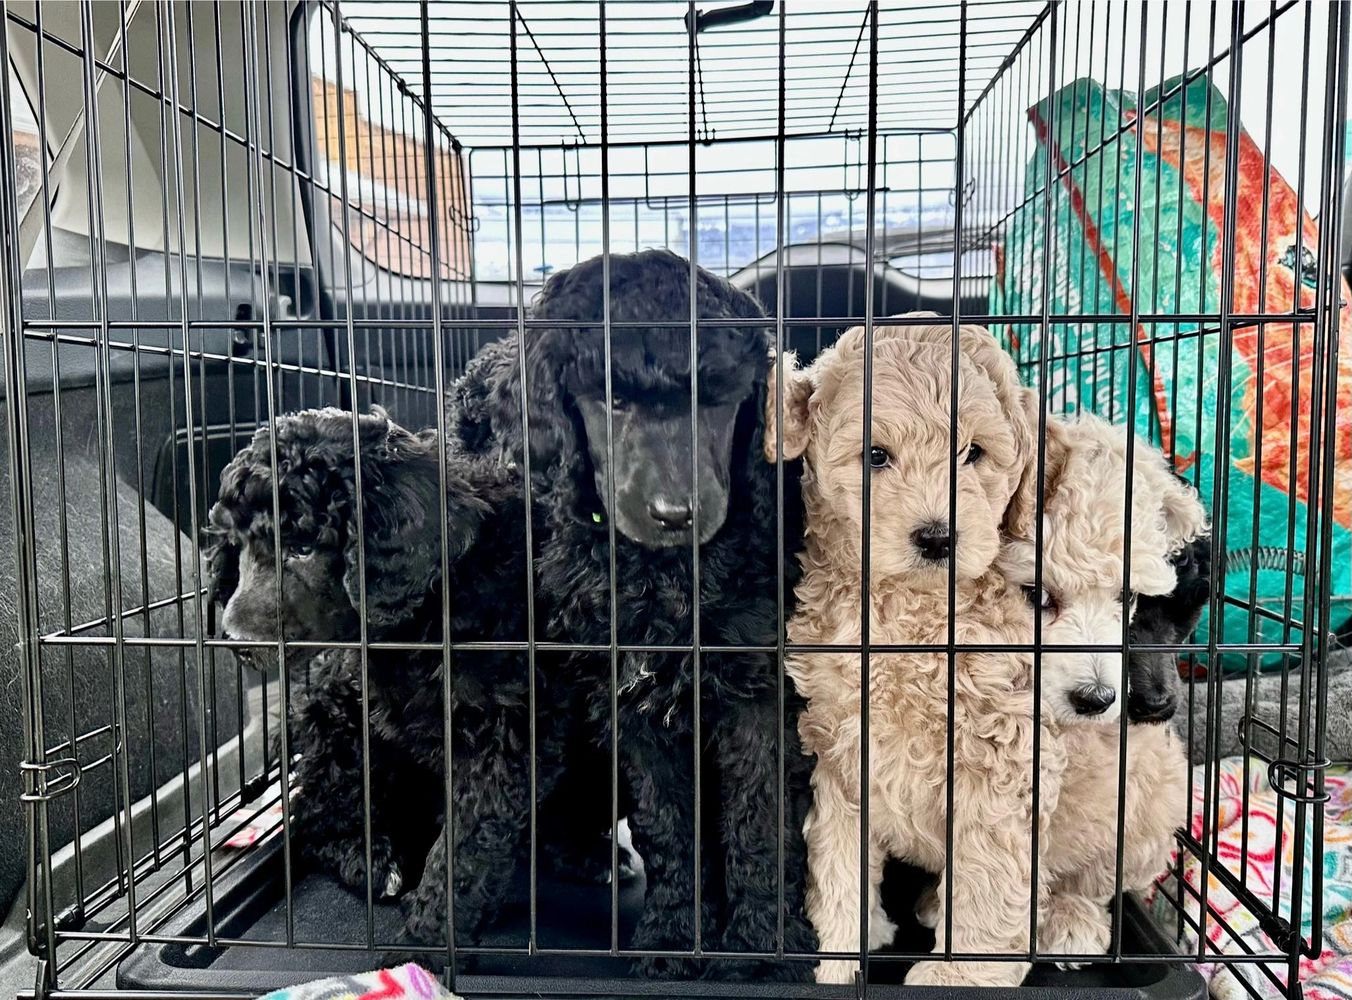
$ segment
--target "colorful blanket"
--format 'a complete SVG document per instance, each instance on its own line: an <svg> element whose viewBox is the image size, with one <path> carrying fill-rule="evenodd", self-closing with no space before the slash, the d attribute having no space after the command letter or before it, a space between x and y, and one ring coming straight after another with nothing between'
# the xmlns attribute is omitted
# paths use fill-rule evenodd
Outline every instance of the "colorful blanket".
<svg viewBox="0 0 1352 1000"><path fill-rule="evenodd" d="M1271 902L1275 880L1279 879L1277 913L1288 922L1293 914L1291 888L1296 866L1296 803L1279 797L1269 786L1266 763L1252 759L1248 779L1247 839L1244 823L1244 758L1227 758L1211 766L1211 780L1219 782L1219 811L1206 785L1206 766L1195 766L1191 827L1193 835L1206 844L1218 836L1207 887L1207 940L1210 954L1279 954L1283 951L1259 925L1258 918L1224 886L1213 870L1218 863L1237 878L1247 869L1246 883L1258 897ZM1322 894L1317 903L1323 915L1319 958L1301 960L1299 973L1306 1000L1349 1000L1352 996L1352 775L1345 768L1327 773L1322 858L1312 858L1318 819L1317 807L1307 807L1301 870L1303 877L1299 927L1306 941L1313 933L1311 876L1317 864L1323 875ZM1212 963L1199 967L1217 1000L1241 1000L1250 996L1280 998L1284 994L1268 973L1285 985L1288 970L1282 961L1265 965ZM1178 900L1180 888L1177 878L1171 875L1153 892L1152 907L1165 928L1177 926L1177 911L1166 895ZM1201 891L1201 863L1189 851L1183 865L1183 876L1191 890ZM1197 923L1200 903L1193 891L1180 889L1191 920ZM1197 929L1185 925L1183 952L1197 954ZM1212 799L1211 831L1203 838L1204 802ZM1241 857L1241 849L1247 842L1247 854Z"/></svg>
<svg viewBox="0 0 1352 1000"><path fill-rule="evenodd" d="M265 995L261 1000L453 1000L454 996L430 973L412 962L398 967L353 975L332 977L274 991Z"/></svg>

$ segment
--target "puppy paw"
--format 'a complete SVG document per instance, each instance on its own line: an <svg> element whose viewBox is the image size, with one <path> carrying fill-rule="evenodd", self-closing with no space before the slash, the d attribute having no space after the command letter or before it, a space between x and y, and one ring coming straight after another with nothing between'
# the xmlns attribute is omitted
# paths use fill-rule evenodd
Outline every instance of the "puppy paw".
<svg viewBox="0 0 1352 1000"><path fill-rule="evenodd" d="M850 985L854 983L856 974L859 969L858 963L850 960L824 960L817 965L815 972L815 979L818 984Z"/></svg>
<svg viewBox="0 0 1352 1000"><path fill-rule="evenodd" d="M445 956L426 952L403 951L397 949L384 952L381 956L381 968L392 968L411 963L416 964L431 972L438 972L445 963Z"/></svg>
<svg viewBox="0 0 1352 1000"><path fill-rule="evenodd" d="M437 974L444 970L447 964L448 955L445 950L430 951L418 946L426 944L404 929L397 936L392 948L381 955L381 964L382 968L391 968L410 963L416 964L428 971Z"/></svg>
<svg viewBox="0 0 1352 1000"><path fill-rule="evenodd" d="M704 974L705 979L716 981L741 982L812 982L812 967L810 962L722 959L708 961Z"/></svg>
<svg viewBox="0 0 1352 1000"><path fill-rule="evenodd" d="M1081 896L1062 895L1052 892L1040 917L1038 951L1049 954L1090 955L1106 954L1111 942L1111 918L1106 905ZM1077 969L1086 966L1084 962L1061 961L1055 964L1062 969Z"/></svg>
<svg viewBox="0 0 1352 1000"><path fill-rule="evenodd" d="M1020 985L1027 973L1029 967L1026 963L972 962L949 962L928 960L916 963L906 974L904 981L906 986L975 987L1012 987Z"/></svg>
<svg viewBox="0 0 1352 1000"><path fill-rule="evenodd" d="M550 871L562 878L579 883L609 885L612 879L611 841L609 837L603 837L590 844L547 845L542 854ZM622 845L617 851L617 874L622 885L637 878L638 867L636 859L632 852Z"/></svg>
<svg viewBox="0 0 1352 1000"><path fill-rule="evenodd" d="M372 891L377 900L395 899L404 888L403 876L392 844L387 838L377 836L372 839L370 872ZM336 877L351 889L364 895L366 886L367 869L364 843L359 840L330 846L336 861L331 865L324 865L322 853L320 857L321 866L330 867Z"/></svg>
<svg viewBox="0 0 1352 1000"><path fill-rule="evenodd" d="M383 886L380 891L380 899L393 899L397 897L403 888L403 878L397 862L390 862L385 875Z"/></svg>
<svg viewBox="0 0 1352 1000"><path fill-rule="evenodd" d="M924 927L931 930L936 930L940 922L940 898L937 884L931 884L922 891L916 903L915 914L917 921Z"/></svg>
<svg viewBox="0 0 1352 1000"><path fill-rule="evenodd" d="M652 979L692 979L699 978L703 971L701 961L696 959L661 957L647 957L634 960L634 970L639 976Z"/></svg>
<svg viewBox="0 0 1352 1000"><path fill-rule="evenodd" d="M868 947L871 952L890 946L896 938L898 927L887 915L880 902L870 912L868 924Z"/></svg>
<svg viewBox="0 0 1352 1000"><path fill-rule="evenodd" d="M378 854L373 844L371 879L372 891L377 901L390 901L398 898L404 888L404 878L399 864L393 855L393 851L384 845ZM364 881L359 887L364 891Z"/></svg>

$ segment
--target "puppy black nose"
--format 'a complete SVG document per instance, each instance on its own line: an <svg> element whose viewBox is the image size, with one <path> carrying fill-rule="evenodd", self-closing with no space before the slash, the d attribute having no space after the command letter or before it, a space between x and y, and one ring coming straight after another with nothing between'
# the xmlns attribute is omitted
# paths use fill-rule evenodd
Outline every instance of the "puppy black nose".
<svg viewBox="0 0 1352 1000"><path fill-rule="evenodd" d="M947 525L937 522L930 522L913 531L911 537L913 542L923 558L930 561L943 562L951 556L954 542L954 533L950 532Z"/></svg>
<svg viewBox="0 0 1352 1000"><path fill-rule="evenodd" d="M648 509L650 516L665 529L672 530L687 530L693 525L693 513L691 505L688 501L670 501L661 497L650 502Z"/></svg>
<svg viewBox="0 0 1352 1000"><path fill-rule="evenodd" d="M1101 684L1086 684L1072 690L1067 697L1078 715L1097 716L1107 711L1116 702L1116 692L1114 688Z"/></svg>
<svg viewBox="0 0 1352 1000"><path fill-rule="evenodd" d="M1166 722L1172 718L1176 709L1176 699L1166 692L1139 693L1133 690L1128 697L1128 714L1131 721L1138 722Z"/></svg>

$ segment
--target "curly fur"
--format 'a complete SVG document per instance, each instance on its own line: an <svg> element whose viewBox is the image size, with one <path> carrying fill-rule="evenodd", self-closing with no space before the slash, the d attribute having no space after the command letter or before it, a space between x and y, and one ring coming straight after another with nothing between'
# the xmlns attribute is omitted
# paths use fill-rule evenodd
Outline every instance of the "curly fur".
<svg viewBox="0 0 1352 1000"><path fill-rule="evenodd" d="M375 629L398 626L423 603L440 570L435 440L394 426L379 408L357 418L355 430L351 413L328 407L280 418L272 429L262 428L222 472L219 496L208 517L210 573L215 601L225 605L224 630L235 638L276 636L280 620L292 639L325 638L324 631L353 631L357 624L353 609L359 599L355 446L361 450L368 626ZM487 507L468 494L456 520L460 530L447 539L453 559L467 547ZM281 533L283 571L297 585L283 588L278 608L273 539ZM274 521L272 443L275 439L280 533ZM242 569L248 585L239 593Z"/></svg>
<svg viewBox="0 0 1352 1000"><path fill-rule="evenodd" d="M1133 644L1169 645L1188 642L1210 597L1211 542L1208 534L1196 538L1171 558L1178 580L1175 590L1166 596L1139 596L1130 628L1130 639ZM1132 649L1129 658L1128 717L1133 722L1168 722L1175 714L1182 691L1177 652Z"/></svg>
<svg viewBox="0 0 1352 1000"><path fill-rule="evenodd" d="M1142 439L1135 439L1128 470L1129 431L1088 413L1070 419L1046 418L1041 538L1034 533L1035 512L1021 510L1027 502L1022 495L1014 504L1019 531L1011 530L1001 552L1000 569L1012 583L1031 589L1034 583L1039 539L1042 553L1041 602L1048 606L1040 636L1047 645L1121 645L1124 609L1130 619L1136 597L1125 610L1122 601L1128 537L1130 542L1130 594L1157 597L1173 594L1178 584L1176 561L1206 529L1206 513L1194 490L1172 474L1162 453ZM1094 688L1113 698L1098 720L1113 721L1121 708L1122 665L1120 652L1047 651L1042 658L1046 705L1061 722L1075 722L1081 710L1072 702L1077 691ZM1024 397L1033 423L1040 405L1036 392L1030 389ZM1128 523L1126 505L1129 480L1131 509Z"/></svg>
<svg viewBox="0 0 1352 1000"><path fill-rule="evenodd" d="M521 852L529 805L527 666L524 654L459 651L451 658L452 810L444 808L446 714L440 653L369 650L365 682L358 652L326 649L316 655L293 650L287 658L294 679L303 664L309 685L295 695L289 731L298 787L292 823L303 857L355 889L390 898L405 889L406 935L415 942L445 941L447 923L445 823L453 824L457 938L468 943L501 901ZM359 637L357 492L352 414L327 408L282 417L237 455L222 474L220 497L210 513L210 564L215 598L225 604L224 630L231 639L276 639L280 622L288 639L351 641ZM439 642L442 634L441 521L439 502L439 442L433 433L409 434L377 409L356 419L361 471L367 637L370 642ZM495 464L452 454L447 463L452 638L459 640L524 639L525 573L519 478ZM371 870L367 872L363 805L364 767L371 776ZM363 685L369 711L369 761L362 758ZM277 606L276 548L280 538L281 606ZM274 481L281 512L280 532L273 519ZM276 478L270 450L276 441Z"/></svg>
<svg viewBox="0 0 1352 1000"><path fill-rule="evenodd" d="M1049 645L1118 645L1135 606L1134 595L1125 610L1121 601L1128 549L1126 503L1130 486L1130 591L1159 598L1177 590L1175 566L1206 528L1205 512L1194 491L1170 473L1162 453L1138 438L1128 464L1129 430L1088 414L1070 420L1047 417L1042 506L1042 640ZM1123 678L1120 652L1046 652L1042 656L1043 711L1061 723L1067 759L1056 809L1048 829L1043 862L1051 887L1039 922L1041 950L1054 955L1102 954L1110 944L1110 911L1116 871L1120 726L1114 724L1122 698L1090 720L1080 715L1073 694L1085 685L1115 692ZM1134 725L1127 728L1122 863L1124 890L1143 890L1166 869L1176 830L1185 820L1188 768L1183 746L1169 726ZM1010 582L1032 591L1037 550L1035 537L1009 538L998 564ZM1028 390L1028 407L1036 415L1037 395ZM1031 529L1032 517L1020 522Z"/></svg>
<svg viewBox="0 0 1352 1000"><path fill-rule="evenodd" d="M936 327L918 337L905 327L881 327L874 332L871 445L886 448L891 461L872 473L871 575L865 599L859 566L864 439L862 419L864 332L850 329L805 372L786 372L785 454L804 454L803 489L807 525L797 613L789 624L789 638L798 643L856 644L865 611L873 644L942 644L947 642L948 564L921 558L912 535L915 526L948 516L950 455L958 448L953 555L957 643L1028 643L1032 614L1023 594L994 570L1001 523L1032 459L1032 439L1012 364L983 329L965 326L960 333L956 434L950 424L951 333ZM871 912L878 914L883 861L900 857L952 880L954 950L1004 954L1028 948L1035 721L1030 655L974 651L957 654L951 703L946 655L938 652L874 653L869 662L869 887ZM809 702L800 722L805 749L819 757L813 776L814 801L806 829L810 875L808 908L825 952L850 952L858 949L862 678L857 654L794 654L787 667ZM1018 985L1028 968L1024 963L921 961L908 972L908 985ZM1058 731L1044 718L1040 745L1041 822L1054 811L1066 756ZM819 981L850 982L857 964L840 959L820 963ZM946 789L953 782L953 855L946 858ZM954 717L953 774L948 774L946 749L949 713Z"/></svg>
<svg viewBox="0 0 1352 1000"><path fill-rule="evenodd" d="M649 447L649 432L672 415L690 441L690 263L663 250L610 257L611 337L613 397L633 402L614 415L633 436L627 468L634 472L629 498L616 500L641 510L645 490L687 490L689 463L701 461L701 527L674 545L651 536L609 506L606 443L587 407L606 399L602 264L599 257L551 277L532 307L532 317L583 323L527 329L524 353L535 530L537 639L607 646L612 637L609 527L596 522L608 511L615 522L615 636L621 644L665 646L692 643L697 607L700 645L773 645L777 638L776 469L760 460L770 343L764 323L699 326L699 436L713 436L711 414L727 413L727 454L700 445L680 463ZM783 947L789 951L814 951L815 940L803 915L802 821L807 793L807 762L799 752L795 720L799 699L785 681L786 719L778 707L781 680L773 654L626 652L615 662L619 758L634 844L647 870L647 896L630 945L642 949L691 950L696 945L695 878L702 878L701 945L708 950L773 952L781 943L778 931L779 839L784 845ZM452 419L462 447L518 465L525 460L521 342L514 336L481 350L455 391ZM586 721L594 745L610 753L612 666L608 653L542 653L537 661L545 679ZM650 959L638 963L647 973L790 979L807 975L804 963ZM756 302L706 271L696 272L696 305L701 320L762 318ZM705 469L727 496L723 514L704 506ZM781 732L785 766L784 827L778 829L778 746ZM695 759L700 759L702 830L695 830ZM693 604L692 540L698 537L699 601ZM798 536L793 502L785 509L785 538ZM695 837L701 837L704 871L695 872ZM792 467L785 468L786 497L796 494Z"/></svg>

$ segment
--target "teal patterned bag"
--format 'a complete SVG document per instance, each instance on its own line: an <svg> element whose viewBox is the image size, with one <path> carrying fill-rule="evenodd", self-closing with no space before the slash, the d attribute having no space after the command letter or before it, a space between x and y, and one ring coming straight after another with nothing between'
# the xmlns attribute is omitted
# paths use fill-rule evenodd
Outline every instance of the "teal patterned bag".
<svg viewBox="0 0 1352 1000"><path fill-rule="evenodd" d="M1232 315L1287 317L1233 325L1228 347L1220 329L1226 166L1232 142L1225 100L1204 78L1185 86L1173 79L1143 96L1143 117L1132 97L1080 79L1027 112L1040 141L1026 171L1023 203L1007 221L992 296L992 314L1031 316L1047 313L1123 318L1058 324L1016 322L996 328L1029 384L1045 383L1052 411L1091 409L1118 423L1128 421L1172 456L1177 470L1198 486L1212 516L1217 558L1223 550L1223 619L1218 642L1266 645L1300 643L1308 574L1319 566L1306 538L1318 539L1320 519L1333 510L1330 589L1335 627L1348 620L1352 576L1352 339L1347 308L1340 313L1332 501L1315 502L1323 462L1310 463L1314 431L1328 431L1326 416L1311 409L1327 400L1312 390L1315 325L1289 317L1315 306L1317 228L1298 204L1296 194L1242 129L1235 138L1237 192ZM1049 159L1055 170L1050 197L1050 232L1045 186ZM1226 668L1243 668L1248 657L1238 653L1223 659ZM1274 666L1286 658L1273 649L1260 662ZM1218 485L1225 502L1224 518L1217 518Z"/></svg>

